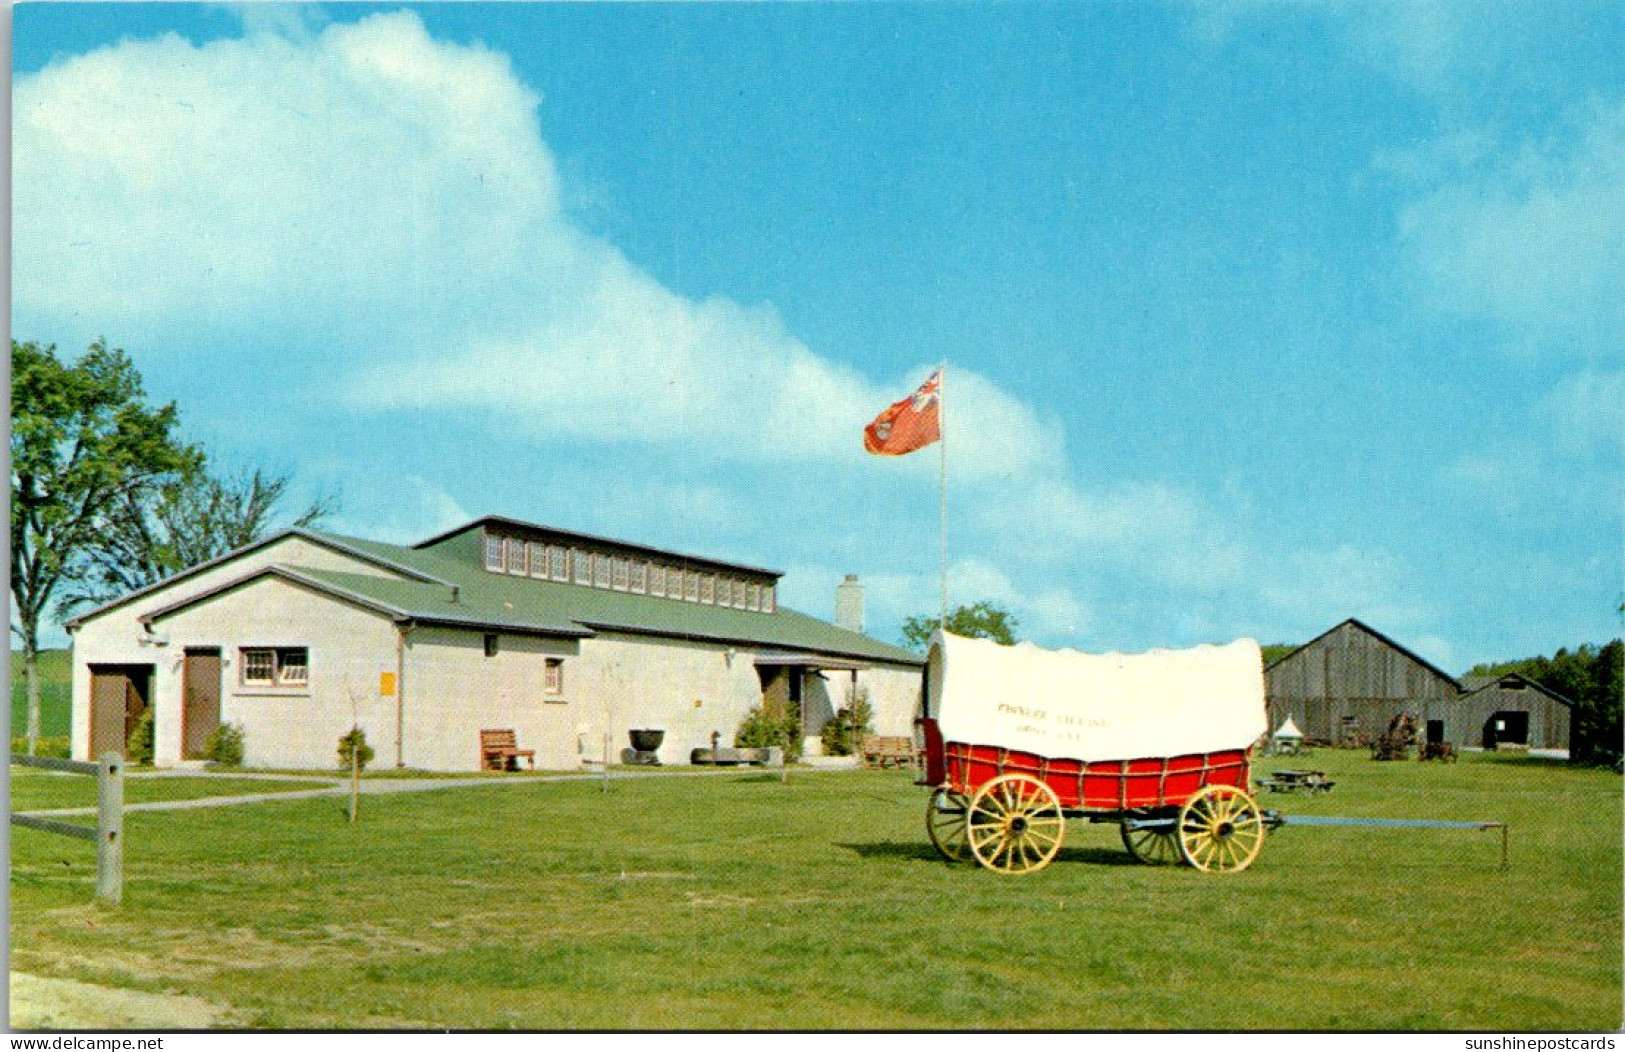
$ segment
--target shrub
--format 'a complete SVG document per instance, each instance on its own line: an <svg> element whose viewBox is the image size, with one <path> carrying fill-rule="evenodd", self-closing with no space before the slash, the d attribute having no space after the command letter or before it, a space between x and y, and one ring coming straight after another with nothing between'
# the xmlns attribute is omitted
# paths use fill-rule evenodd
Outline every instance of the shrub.
<svg viewBox="0 0 1625 1052"><path fill-rule="evenodd" d="M355 754L355 765L363 771L375 755L373 749L367 744L365 734L360 728L355 728L339 738L338 747L339 766L348 772L352 766L352 754Z"/></svg>
<svg viewBox="0 0 1625 1052"><path fill-rule="evenodd" d="M216 764L233 767L242 766L245 750L243 728L237 724L222 724L211 733L205 744L205 757Z"/></svg>
<svg viewBox="0 0 1625 1052"><path fill-rule="evenodd" d="M802 744L802 730L799 717L795 714L764 705L751 710L741 723L734 737L734 746L741 748L763 748L776 747L782 749L787 761L792 761L800 756Z"/></svg>
<svg viewBox="0 0 1625 1052"><path fill-rule="evenodd" d="M36 742L36 755L40 757L66 759L70 758L71 742L70 737L39 737ZM13 756L27 756L27 737L19 735L12 738L11 749Z"/></svg>
<svg viewBox="0 0 1625 1052"><path fill-rule="evenodd" d="M863 737L872 733L872 710L866 688L860 688L850 706L837 712L833 718L824 725L821 736L825 755L836 756L851 755L857 751Z"/></svg>
<svg viewBox="0 0 1625 1052"><path fill-rule="evenodd" d="M126 745L126 763L138 766L149 766L153 762L155 742L155 730L152 710L150 706L139 718L130 732Z"/></svg>

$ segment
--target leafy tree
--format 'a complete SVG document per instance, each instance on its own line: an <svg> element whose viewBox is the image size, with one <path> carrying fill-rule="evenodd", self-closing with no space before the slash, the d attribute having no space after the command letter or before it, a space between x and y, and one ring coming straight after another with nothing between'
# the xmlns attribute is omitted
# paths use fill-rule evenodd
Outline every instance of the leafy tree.
<svg viewBox="0 0 1625 1052"><path fill-rule="evenodd" d="M61 589L85 577L88 554L108 513L120 502L140 495L201 461L199 453L176 438L177 411L173 403L156 408L149 405L138 374L127 355L98 338L78 361L68 365L58 358L55 346L12 341L10 580L15 622L10 626L22 645L27 697L27 745L30 756L36 752L39 733L38 635L42 617Z"/></svg>
<svg viewBox="0 0 1625 1052"><path fill-rule="evenodd" d="M323 494L289 520L277 513L292 478L260 470L218 476L208 473L201 462L155 486L121 496L104 515L98 537L86 553L87 575L63 602L63 609L105 602L258 541L283 524L298 527L317 525L335 510L337 499Z"/></svg>
<svg viewBox="0 0 1625 1052"><path fill-rule="evenodd" d="M1299 648L1298 644L1275 643L1277 644L1268 644L1261 647L1263 664L1267 666L1281 659Z"/></svg>
<svg viewBox="0 0 1625 1052"><path fill-rule="evenodd" d="M1008 646L1016 642L1015 631L1019 623L1013 615L987 601L981 601L970 605L961 605L948 613L946 624L948 632L965 637L989 639ZM941 618L928 616L907 617L902 626L901 634L904 645L916 651L924 651L941 622Z"/></svg>

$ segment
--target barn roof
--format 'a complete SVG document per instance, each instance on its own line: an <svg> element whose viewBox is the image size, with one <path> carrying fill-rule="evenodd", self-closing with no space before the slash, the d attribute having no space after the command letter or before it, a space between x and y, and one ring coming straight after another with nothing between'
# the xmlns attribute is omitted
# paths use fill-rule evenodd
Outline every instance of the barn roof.
<svg viewBox="0 0 1625 1052"><path fill-rule="evenodd" d="M1348 618L1267 665L1266 672L1289 660L1299 653L1308 649L1346 626L1351 626L1373 637L1436 675L1458 689L1462 689L1462 684L1457 678L1398 642L1355 618Z"/></svg>
<svg viewBox="0 0 1625 1052"><path fill-rule="evenodd" d="M1509 682L1516 682L1545 695L1557 702L1566 706L1572 707L1572 700L1534 680L1528 678L1522 674L1513 672L1495 676L1481 676L1463 677L1461 683L1464 691L1470 695L1497 688Z"/></svg>
<svg viewBox="0 0 1625 1052"><path fill-rule="evenodd" d="M289 528L270 535L220 556L185 569L162 580L127 593L101 605L81 612L63 622L64 627L71 631L87 620L128 604L157 591L192 578L217 567L291 537L295 537L416 579L433 582L440 580L382 553L394 547L316 531L305 528Z"/></svg>
<svg viewBox="0 0 1625 1052"><path fill-rule="evenodd" d="M528 539L545 539L571 544L600 545L648 555L668 556L689 564L741 571L778 578L784 576L780 571L632 542L539 524L500 515L487 515L432 536L411 546L413 550L435 549L468 534L481 532L487 527L496 527L499 532L524 535Z"/></svg>
<svg viewBox="0 0 1625 1052"><path fill-rule="evenodd" d="M923 666L923 660L912 652L781 606L771 612L752 611L486 571L476 544L457 541L473 524L411 547L311 530L286 531L276 537L293 534L405 575L409 579L288 565L262 566L207 590L141 613L142 620L158 619L270 575L404 622L512 632L584 637L606 632L766 647L781 652L912 666ZM270 539L205 565L216 566L270 543ZM87 617L148 594L149 588L82 616ZM693 557L696 563L732 567L738 565ZM165 583L181 580L206 568L200 566Z"/></svg>

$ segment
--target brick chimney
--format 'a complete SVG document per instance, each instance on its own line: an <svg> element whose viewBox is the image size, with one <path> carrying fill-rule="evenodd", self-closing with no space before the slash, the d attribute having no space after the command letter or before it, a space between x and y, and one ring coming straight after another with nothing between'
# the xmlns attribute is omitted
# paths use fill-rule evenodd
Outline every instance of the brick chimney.
<svg viewBox="0 0 1625 1052"><path fill-rule="evenodd" d="M864 620L864 599L863 588L856 574L847 574L836 590L835 623L838 627L855 632L862 632Z"/></svg>

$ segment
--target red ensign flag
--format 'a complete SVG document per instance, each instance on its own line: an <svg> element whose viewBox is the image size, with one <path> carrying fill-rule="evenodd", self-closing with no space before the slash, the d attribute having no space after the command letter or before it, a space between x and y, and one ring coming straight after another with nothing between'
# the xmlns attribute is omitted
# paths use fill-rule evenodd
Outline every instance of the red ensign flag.
<svg viewBox="0 0 1625 1052"><path fill-rule="evenodd" d="M939 419L941 369L933 373L915 393L885 409L864 430L864 445L867 452L880 455L902 455L915 451L939 440L941 436Z"/></svg>

